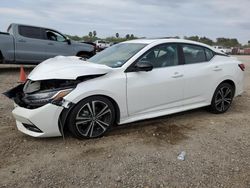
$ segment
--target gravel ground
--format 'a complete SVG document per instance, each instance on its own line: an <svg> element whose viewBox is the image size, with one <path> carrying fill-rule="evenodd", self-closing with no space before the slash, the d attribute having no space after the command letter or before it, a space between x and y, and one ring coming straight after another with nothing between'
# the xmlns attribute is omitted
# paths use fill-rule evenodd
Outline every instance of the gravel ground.
<svg viewBox="0 0 250 188"><path fill-rule="evenodd" d="M218 187L233 188L250 187L250 83L250 56L243 56L238 58L247 65L246 74L246 89L243 95L235 99L231 108L227 113L220 115L212 114L203 109L195 110L117 127L104 137L92 140L77 140L68 135L64 138L52 138L38 139L27 136L18 131L11 113L13 106L13 102L0 94L0 187L119 187L207 187ZM14 66L0 66L0 93L16 85L18 80L18 69ZM177 156L182 151L186 151L186 157L184 161L177 160Z"/></svg>

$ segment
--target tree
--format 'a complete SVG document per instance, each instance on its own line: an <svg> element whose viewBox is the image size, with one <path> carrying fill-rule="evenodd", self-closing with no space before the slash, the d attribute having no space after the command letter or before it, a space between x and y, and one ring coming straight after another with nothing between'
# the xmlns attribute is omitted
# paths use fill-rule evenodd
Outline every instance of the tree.
<svg viewBox="0 0 250 188"><path fill-rule="evenodd" d="M187 36L183 37L188 40L196 41L199 42L199 38L200 37L196 36L185 37Z"/></svg>
<svg viewBox="0 0 250 188"><path fill-rule="evenodd" d="M93 34L92 32L89 32L88 36L91 38L92 38Z"/></svg>
<svg viewBox="0 0 250 188"><path fill-rule="evenodd" d="M93 36L96 37L97 33L94 29L93 34Z"/></svg>
<svg viewBox="0 0 250 188"><path fill-rule="evenodd" d="M134 39L135 38L133 34L131 34L130 37L132 39Z"/></svg>
<svg viewBox="0 0 250 188"><path fill-rule="evenodd" d="M73 36L69 35L65 35L72 40L78 41L82 40L82 38L76 35Z"/></svg>
<svg viewBox="0 0 250 188"><path fill-rule="evenodd" d="M213 40L210 39L206 37L200 37L199 42L204 43L208 45L213 45L214 44Z"/></svg>
<svg viewBox="0 0 250 188"><path fill-rule="evenodd" d="M214 44L213 40L210 39L206 37L202 37L196 36L186 37L185 35L184 39L195 41L210 45L213 45Z"/></svg>
<svg viewBox="0 0 250 188"><path fill-rule="evenodd" d="M126 36L127 41L130 37L130 35L128 33Z"/></svg>
<svg viewBox="0 0 250 188"><path fill-rule="evenodd" d="M236 38L231 38L233 39L229 38L225 38L221 37L223 38L217 38L216 43L218 45L226 47L237 47L241 46L241 45Z"/></svg>
<svg viewBox="0 0 250 188"><path fill-rule="evenodd" d="M119 33L116 33L116 38L119 38Z"/></svg>

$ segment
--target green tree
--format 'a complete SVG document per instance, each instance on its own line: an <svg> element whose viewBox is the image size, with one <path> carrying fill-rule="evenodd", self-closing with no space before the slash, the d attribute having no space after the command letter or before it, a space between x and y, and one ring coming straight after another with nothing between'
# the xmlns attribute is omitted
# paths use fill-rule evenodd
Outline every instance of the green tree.
<svg viewBox="0 0 250 188"><path fill-rule="evenodd" d="M205 44L212 45L214 44L213 40L210 39L206 37L193 36L187 37L185 36L184 38L188 40L190 40L203 43Z"/></svg>
<svg viewBox="0 0 250 188"><path fill-rule="evenodd" d="M116 38L119 38L119 33L116 33Z"/></svg>
<svg viewBox="0 0 250 188"><path fill-rule="evenodd" d="M66 35L69 39L77 41L84 40L82 38L76 35L72 36L70 35Z"/></svg>
<svg viewBox="0 0 250 188"><path fill-rule="evenodd" d="M219 45L226 47L240 47L241 45L236 38L231 38L233 39L229 38L225 38L221 37L222 38L217 38L216 40L216 44Z"/></svg>
<svg viewBox="0 0 250 188"><path fill-rule="evenodd" d="M93 34L92 32L89 32L88 36L91 38L92 38Z"/></svg>
<svg viewBox="0 0 250 188"><path fill-rule="evenodd" d="M127 40L130 38L130 35L128 34L125 36Z"/></svg>
<svg viewBox="0 0 250 188"><path fill-rule="evenodd" d="M214 44L213 40L210 39L206 37L200 37L199 40L199 42L209 45L213 45Z"/></svg>
<svg viewBox="0 0 250 188"><path fill-rule="evenodd" d="M94 29L93 34L93 36L96 37L97 33Z"/></svg>
<svg viewBox="0 0 250 188"><path fill-rule="evenodd" d="M187 36L183 37L188 40L196 41L199 42L199 38L200 37L196 36L185 37Z"/></svg>

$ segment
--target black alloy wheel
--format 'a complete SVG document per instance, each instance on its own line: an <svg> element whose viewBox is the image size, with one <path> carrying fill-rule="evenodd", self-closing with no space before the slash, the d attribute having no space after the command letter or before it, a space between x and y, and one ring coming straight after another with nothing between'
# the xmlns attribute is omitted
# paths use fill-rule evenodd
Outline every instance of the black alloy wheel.
<svg viewBox="0 0 250 188"><path fill-rule="evenodd" d="M113 104L107 98L100 96L93 96L80 101L72 111L69 117L69 129L74 136L80 138L96 138L101 136L105 133L113 126L115 119L115 110Z"/></svg>
<svg viewBox="0 0 250 188"><path fill-rule="evenodd" d="M234 90L233 86L228 83L221 83L217 88L213 96L213 97L210 108L213 113L217 113L217 114L226 112L230 107L232 103L234 95Z"/></svg>

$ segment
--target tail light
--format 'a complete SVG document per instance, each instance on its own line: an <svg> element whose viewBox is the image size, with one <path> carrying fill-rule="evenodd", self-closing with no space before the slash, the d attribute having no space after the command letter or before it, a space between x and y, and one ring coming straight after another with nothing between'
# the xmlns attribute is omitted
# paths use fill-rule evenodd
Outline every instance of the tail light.
<svg viewBox="0 0 250 188"><path fill-rule="evenodd" d="M238 65L243 72L245 69L245 65L243 64L238 64Z"/></svg>

